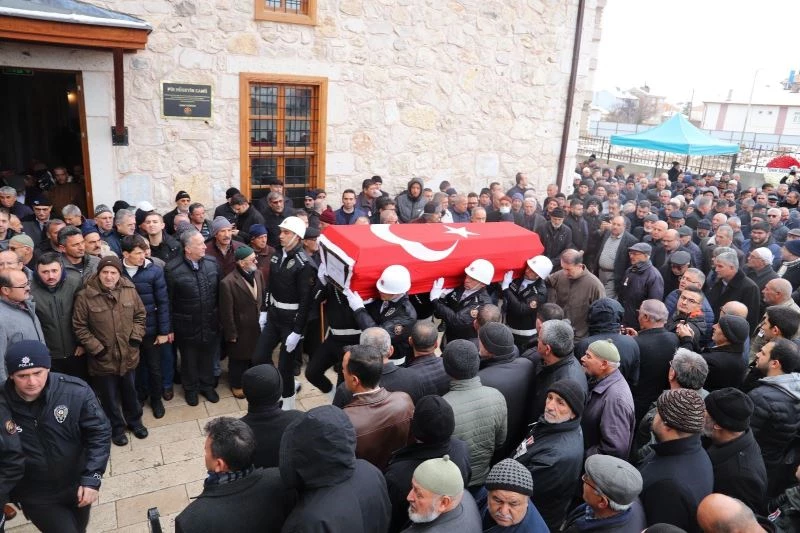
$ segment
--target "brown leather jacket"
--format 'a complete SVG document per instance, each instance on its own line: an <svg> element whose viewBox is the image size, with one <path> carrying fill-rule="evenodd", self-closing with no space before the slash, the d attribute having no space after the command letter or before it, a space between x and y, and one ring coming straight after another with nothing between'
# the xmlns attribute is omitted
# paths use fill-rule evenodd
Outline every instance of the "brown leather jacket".
<svg viewBox="0 0 800 533"><path fill-rule="evenodd" d="M145 333L146 310L132 282L121 276L116 288L110 291L102 287L97 273L89 279L85 288L78 292L75 299L73 315L73 327L77 338L87 351L89 374L93 376L116 375L123 375L137 366L139 361L139 346Z"/></svg>
<svg viewBox="0 0 800 533"><path fill-rule="evenodd" d="M410 425L414 412L414 405L409 395L403 392L390 392L382 387L374 391L355 395L353 401L344 408L356 431L356 456L371 463L384 471L393 452L415 441L410 431Z"/></svg>

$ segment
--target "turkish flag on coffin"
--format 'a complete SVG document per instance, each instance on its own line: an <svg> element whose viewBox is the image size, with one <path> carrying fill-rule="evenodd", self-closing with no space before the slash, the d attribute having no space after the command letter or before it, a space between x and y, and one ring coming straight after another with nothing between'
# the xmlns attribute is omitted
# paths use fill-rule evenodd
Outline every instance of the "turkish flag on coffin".
<svg viewBox="0 0 800 533"><path fill-rule="evenodd" d="M517 278L524 271L526 260L541 254L544 249L537 234L509 222L471 224L448 224L444 223L420 224L334 225L325 229L319 240L322 258L328 276L342 287L349 287L366 299L377 296L376 283L385 268L393 264L403 265L410 271L412 283L410 293L429 292L435 279L445 277L445 288L455 288L463 282L465 268L475 259L486 259L494 265L494 281L501 280L507 270L513 270Z"/></svg>

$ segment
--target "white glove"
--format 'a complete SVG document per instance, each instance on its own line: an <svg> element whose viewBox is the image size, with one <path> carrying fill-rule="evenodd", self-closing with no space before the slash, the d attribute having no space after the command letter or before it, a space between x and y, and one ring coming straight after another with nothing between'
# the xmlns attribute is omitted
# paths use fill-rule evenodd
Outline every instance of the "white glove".
<svg viewBox="0 0 800 533"><path fill-rule="evenodd" d="M344 293L348 301L350 307L354 312L364 307L364 302L358 293L351 291L348 287Z"/></svg>
<svg viewBox="0 0 800 533"><path fill-rule="evenodd" d="M267 323L267 312L260 312L259 317L259 325L262 332Z"/></svg>
<svg viewBox="0 0 800 533"><path fill-rule="evenodd" d="M288 336L285 342L286 351L290 353L294 351L303 336L297 333L293 332L288 335Z"/></svg>
<svg viewBox="0 0 800 533"><path fill-rule="evenodd" d="M444 278L440 277L434 281L432 288L430 292L430 297L431 301L439 299L443 294Z"/></svg>
<svg viewBox="0 0 800 533"><path fill-rule="evenodd" d="M325 265L326 264L322 263L318 266L317 276L322 285L326 285L327 283L325 276L326 276L326 270Z"/></svg>
<svg viewBox="0 0 800 533"><path fill-rule="evenodd" d="M513 279L513 271L509 271L505 273L501 286L502 290L505 290L509 288L511 283Z"/></svg>

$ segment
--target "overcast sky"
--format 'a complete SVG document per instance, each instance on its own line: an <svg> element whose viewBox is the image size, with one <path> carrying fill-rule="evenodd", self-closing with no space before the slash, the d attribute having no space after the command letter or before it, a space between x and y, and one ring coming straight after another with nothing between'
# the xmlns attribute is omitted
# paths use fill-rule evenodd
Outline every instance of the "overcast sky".
<svg viewBox="0 0 800 533"><path fill-rule="evenodd" d="M757 92L767 86L778 87L780 81L788 77L789 70L800 68L800 0L760 0L756 2L736 0L606 0L597 68L594 81L594 91L616 87L627 88L648 84L654 94L666 95L672 102L688 100L695 89L695 103L706 97L725 95L731 89L748 97L755 73Z"/></svg>

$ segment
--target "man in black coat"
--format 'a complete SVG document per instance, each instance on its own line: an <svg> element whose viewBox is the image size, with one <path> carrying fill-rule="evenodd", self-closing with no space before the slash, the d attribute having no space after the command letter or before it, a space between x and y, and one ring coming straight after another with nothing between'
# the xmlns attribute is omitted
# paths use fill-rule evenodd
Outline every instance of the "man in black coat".
<svg viewBox="0 0 800 533"><path fill-rule="evenodd" d="M668 375L671 361L679 345L677 336L673 333L666 330L664 326L668 318L668 310L662 301L651 299L643 301L640 307L638 316L639 326L639 332L632 328L626 328L626 334L632 338L638 347L640 356L639 377L637 384L631 388L634 401L636 421L637 426L649 409L651 405L665 389L669 388ZM622 351L617 343L620 354L622 359Z"/></svg>
<svg viewBox="0 0 800 533"><path fill-rule="evenodd" d="M280 373L273 365L261 364L246 370L242 376L242 386L248 405L248 413L240 419L252 429L255 436L255 448L253 454L252 463L258 468L278 467L279 462L280 441L286 427L292 422L302 417L302 413L296 410L282 411L280 402L281 398L282 384Z"/></svg>
<svg viewBox="0 0 800 533"><path fill-rule="evenodd" d="M213 257L206 255L206 246L201 233L195 230L188 230L181 235L184 254L170 262L165 270L175 342L181 354L181 376L187 405L198 406L198 392L202 394L212 403L220 400L215 390L214 371L214 356L218 346L218 287L221 275L217 262Z"/></svg>
<svg viewBox="0 0 800 533"><path fill-rule="evenodd" d="M748 309L747 321L751 331L755 328L759 321L759 313L761 297L757 285L740 270L737 254L733 250L721 252L714 260L714 268L717 274L716 279L712 285L706 287L705 292L714 313L715 320L719 320L721 306L730 301L737 301L743 303Z"/></svg>
<svg viewBox="0 0 800 533"><path fill-rule="evenodd" d="M664 283L660 273L650 260L652 247L645 243L637 243L628 249L631 266L627 269L618 292L618 297L624 306L623 324L630 327L634 327L638 325L637 311L642 301L649 299L664 299Z"/></svg>
<svg viewBox="0 0 800 533"><path fill-rule="evenodd" d="M340 409L333 406L320 406L312 409L288 426L281 441L280 460L280 473L285 485L300 492L299 500L284 523L283 531L339 531L351 533L372 533L389 529L391 506L384 478L379 469L368 462L355 456L356 440L355 430L347 415Z"/></svg>
<svg viewBox="0 0 800 533"><path fill-rule="evenodd" d="M720 316L719 322L712 327L712 338L713 346L702 354L708 365L709 371L705 384L705 389L711 391L728 387L740 387L744 380L747 366L743 356L744 343L748 338L749 326L746 320L741 317L733 315Z"/></svg>
<svg viewBox="0 0 800 533"><path fill-rule="evenodd" d="M411 422L410 431L416 442L394 452L384 473L388 492L392 507L392 517L389 532L393 533L401 530L409 520L407 496L410 490L414 469L428 459L439 458L448 455L461 471L465 486L468 486L471 476L471 470L469 462L469 450L465 441L452 437L455 426L455 420L452 408L448 402L438 395L428 395L419 400L415 406L415 411Z"/></svg>
<svg viewBox="0 0 800 533"><path fill-rule="evenodd" d="M201 494L184 509L175 520L175 533L197 533L209 531L224 533L280 532L285 519L295 502L296 494L284 486L278 468L261 469L253 467L252 458L256 443L254 433L245 422L229 417L219 417L206 423L205 464L208 471Z"/></svg>
<svg viewBox="0 0 800 533"><path fill-rule="evenodd" d="M504 396L507 407L507 437L504 445L496 451L495 457L499 459L506 458L517 445L526 432L527 426L530 388L533 376L533 364L529 359L520 357L515 345L513 334L507 325L496 322L488 322L478 330L479 348L481 362L478 374L482 385L497 389Z"/></svg>
<svg viewBox="0 0 800 533"><path fill-rule="evenodd" d="M391 361L394 349L388 332L380 327L371 327L364 330L361 334L359 344L374 347L380 354L383 361L383 365L379 385L390 392L404 392L409 395L415 404L425 393L434 393L425 386L426 381L419 379L416 373ZM353 395L342 381L338 386L332 401L333 405L342 408L351 403L353 399Z"/></svg>
<svg viewBox="0 0 800 533"><path fill-rule="evenodd" d="M462 286L455 289L443 289L444 278L439 278L434 282L430 295L436 316L442 319L445 326L444 338L447 342L458 339L474 339L477 335L473 323L481 306L492 303L491 298L487 291L486 287L491 284L494 276L494 267L490 262L484 259L475 259L465 270L466 275Z"/></svg>
<svg viewBox="0 0 800 533"><path fill-rule="evenodd" d="M542 323L538 333L537 350L541 358L541 363L535 370L533 393L530 398L531 406L529 414L529 422L536 422L544 414L548 387L557 381L568 379L577 383L588 396L588 383L582 367L578 359L573 356L574 346L574 332L568 321L562 320L549 320Z"/></svg>
<svg viewBox="0 0 800 533"><path fill-rule="evenodd" d="M588 310L589 336L579 341L575 347L574 355L579 360L583 357L589 345L596 340L611 340L617 348L620 355L620 371L632 389L638 383L640 371L640 349L632 336L622 332L622 325L623 307L618 301L610 298L602 298L592 303Z"/></svg>
<svg viewBox="0 0 800 533"><path fill-rule="evenodd" d="M2 421L2 430L11 435L18 433L25 459L24 475L11 492L10 500L24 504L26 517L41 531L72 533L84 532L89 521L91 505L97 502L103 476L109 459L111 440L111 426L92 389L83 381L74 377L50 372L51 360L46 346L39 341L23 340L12 345L5 354L5 362L9 377L5 383L3 393L12 417ZM19 463L1 473L11 479L19 479Z"/></svg>
<svg viewBox="0 0 800 533"><path fill-rule="evenodd" d="M240 194L236 194L230 200L230 205L236 216L234 236L240 241L248 244L250 240L250 228L255 224L265 224L264 216L252 205L244 195Z"/></svg>
<svg viewBox="0 0 800 533"><path fill-rule="evenodd" d="M546 222L535 230L539 234L544 250L543 255L547 256L553 263L556 271L560 269L560 262L559 257L563 251L574 246L572 239L572 231L569 226L565 225L564 221L566 213L560 208L556 208L551 212L549 222Z"/></svg>
<svg viewBox="0 0 800 533"><path fill-rule="evenodd" d="M413 354L411 360L406 362L407 369L413 372L416 379L423 385L424 395L434 394L442 396L448 392L451 380L444 369L442 358L435 353L438 347L438 333L436 325L431 320L419 320L412 326L411 335L409 340Z"/></svg>
<svg viewBox="0 0 800 533"><path fill-rule="evenodd" d="M556 531L566 515L572 500L578 488L584 458L583 439L580 425L587 392L576 381L565 379L552 383L546 390L546 400L544 413L533 425L525 439L517 443L513 457L529 470L536 481L533 489L532 500L550 529Z"/></svg>
<svg viewBox="0 0 800 533"><path fill-rule="evenodd" d="M753 402L746 394L735 388L724 388L710 393L705 399L706 412L703 434L713 443L706 449L714 470L714 492L724 494L741 500L757 514L766 515L766 502L767 476L760 448L749 427L751 416L753 412Z"/></svg>

